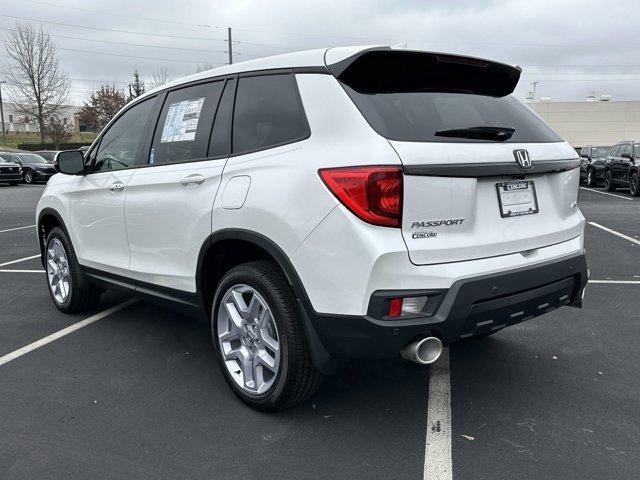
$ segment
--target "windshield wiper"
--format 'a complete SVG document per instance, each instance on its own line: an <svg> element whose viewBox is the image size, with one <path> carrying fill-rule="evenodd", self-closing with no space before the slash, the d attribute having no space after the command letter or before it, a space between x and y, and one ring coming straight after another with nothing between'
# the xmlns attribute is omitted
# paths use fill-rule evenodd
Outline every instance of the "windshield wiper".
<svg viewBox="0 0 640 480"><path fill-rule="evenodd" d="M505 141L511 138L515 131L515 128L508 127L488 126L476 126L472 127L455 128L439 130L435 132L434 136L452 137L474 139L498 141Z"/></svg>

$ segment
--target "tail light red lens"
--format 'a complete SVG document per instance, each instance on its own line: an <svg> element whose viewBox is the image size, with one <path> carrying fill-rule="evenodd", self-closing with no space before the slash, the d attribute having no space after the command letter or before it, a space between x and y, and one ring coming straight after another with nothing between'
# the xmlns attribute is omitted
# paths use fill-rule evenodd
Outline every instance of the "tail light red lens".
<svg viewBox="0 0 640 480"><path fill-rule="evenodd" d="M375 225L393 227L400 227L402 214L403 178L401 167L379 166L364 166L362 167L353 167L326 169L319 170L319 175L329 189L351 212L364 221Z"/></svg>

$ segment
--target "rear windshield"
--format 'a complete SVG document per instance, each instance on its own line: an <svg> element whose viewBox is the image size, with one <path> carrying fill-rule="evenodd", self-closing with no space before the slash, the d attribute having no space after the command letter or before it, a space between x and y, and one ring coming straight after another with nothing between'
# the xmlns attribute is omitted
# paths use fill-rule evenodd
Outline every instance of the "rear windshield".
<svg viewBox="0 0 640 480"><path fill-rule="evenodd" d="M484 140L436 135L436 132L451 129L463 129L477 127L502 127L515 129L512 135L506 143L542 143L563 141L525 105L512 96L497 97L468 93L429 91L410 91L373 93L369 91L358 91L343 83L343 86L370 125L380 134L390 140L417 142L443 142L450 143L489 142L493 140Z"/></svg>

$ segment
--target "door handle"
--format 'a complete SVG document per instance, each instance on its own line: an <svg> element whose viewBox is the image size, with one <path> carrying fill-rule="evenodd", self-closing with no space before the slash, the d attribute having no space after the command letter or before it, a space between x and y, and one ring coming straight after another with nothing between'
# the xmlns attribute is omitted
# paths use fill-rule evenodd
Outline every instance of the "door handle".
<svg viewBox="0 0 640 480"><path fill-rule="evenodd" d="M196 184L201 184L205 181L205 177L203 175L199 174L192 174L180 180L180 183L184 186L186 186Z"/></svg>
<svg viewBox="0 0 640 480"><path fill-rule="evenodd" d="M115 182L110 185L109 185L108 189L111 191L120 191L124 189L124 184L121 182Z"/></svg>

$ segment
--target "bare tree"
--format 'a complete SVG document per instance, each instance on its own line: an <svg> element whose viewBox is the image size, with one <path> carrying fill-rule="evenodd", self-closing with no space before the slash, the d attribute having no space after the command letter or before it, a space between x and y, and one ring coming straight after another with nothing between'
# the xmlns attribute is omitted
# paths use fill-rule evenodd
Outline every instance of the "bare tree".
<svg viewBox="0 0 640 480"><path fill-rule="evenodd" d="M167 83L168 79L168 72L166 67L162 67L153 74L150 84L151 89L158 87Z"/></svg>
<svg viewBox="0 0 640 480"><path fill-rule="evenodd" d="M71 127L66 120L66 118L61 118L57 116L53 116L48 119L46 126L46 134L55 146L55 150L60 150L61 144L68 143L71 138L72 138L73 134Z"/></svg>
<svg viewBox="0 0 640 480"><path fill-rule="evenodd" d="M208 63L202 63L197 66L196 73L198 73L209 70L213 69L214 67L212 64Z"/></svg>
<svg viewBox="0 0 640 480"><path fill-rule="evenodd" d="M60 112L68 102L69 94L69 78L60 69L55 45L48 32L41 27L36 28L31 25L16 23L15 28L11 30L5 43L5 47L9 63L7 70L10 86L10 98L16 105L17 113L27 115L35 118L39 126L41 143L45 141L47 119L54 116Z"/></svg>

